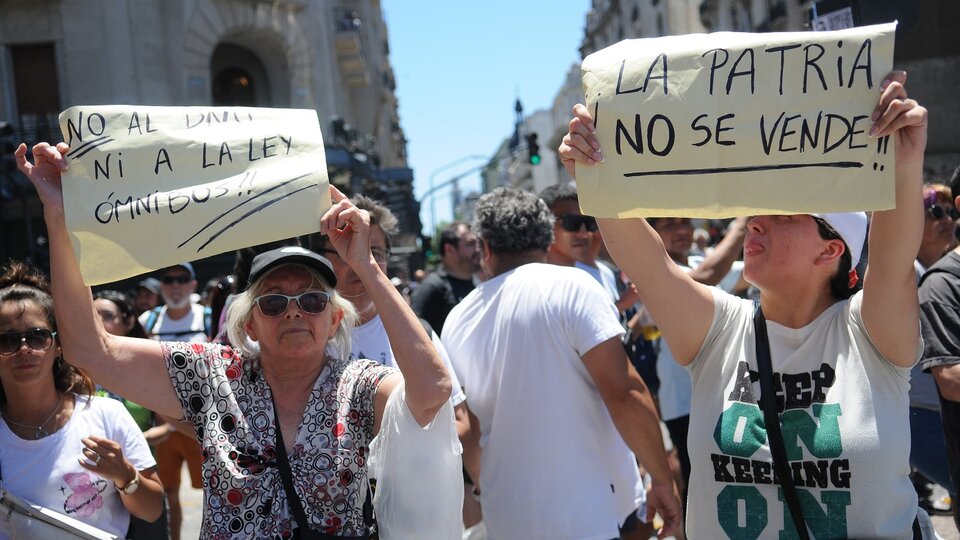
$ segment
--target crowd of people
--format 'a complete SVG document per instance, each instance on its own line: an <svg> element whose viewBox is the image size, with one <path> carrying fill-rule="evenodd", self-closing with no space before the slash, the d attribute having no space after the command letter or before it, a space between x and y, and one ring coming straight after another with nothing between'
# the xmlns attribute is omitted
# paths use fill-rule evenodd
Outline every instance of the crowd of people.
<svg viewBox="0 0 960 540"><path fill-rule="evenodd" d="M387 278L398 221L386 206L359 193L346 198L336 187L315 235L240 250L233 274L211 278L201 292L190 261L163 268L125 292L85 287L66 226L60 178L67 165L65 144L17 148L17 162L42 199L50 246L50 278L15 260L0 274L0 481L9 492L123 538L181 538L180 477L185 462L194 488L204 488L201 538L369 538L376 521L369 458L392 392L402 384L407 411L424 430L447 419L455 425L463 457L463 539L646 539L653 535L698 538L935 538L926 510L939 510L922 488L928 483L944 487L957 508L960 381L960 248L957 233L960 168L947 185L922 182L927 112L907 96L902 72L885 78L873 118L875 135L895 137L897 208L883 212L743 217L698 229L690 218L606 219L582 214L575 184L552 186L538 194L502 187L479 198L472 223L453 222L438 235L439 266L409 283ZM589 111L579 104L558 152L568 171L603 160ZM8 523L0 516L0 538L11 537ZM449 403L451 419L437 414Z"/></svg>

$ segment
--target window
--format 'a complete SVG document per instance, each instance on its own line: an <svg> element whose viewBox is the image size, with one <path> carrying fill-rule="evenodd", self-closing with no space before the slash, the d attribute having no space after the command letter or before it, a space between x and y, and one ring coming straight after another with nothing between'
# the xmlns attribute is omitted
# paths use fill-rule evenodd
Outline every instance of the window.
<svg viewBox="0 0 960 540"><path fill-rule="evenodd" d="M15 119L22 140L29 142L48 141L52 143L61 139L58 127L58 116L60 109L59 91L54 46L52 42L43 44L15 45L10 47L14 82L13 87L16 97L16 109L19 118Z"/></svg>

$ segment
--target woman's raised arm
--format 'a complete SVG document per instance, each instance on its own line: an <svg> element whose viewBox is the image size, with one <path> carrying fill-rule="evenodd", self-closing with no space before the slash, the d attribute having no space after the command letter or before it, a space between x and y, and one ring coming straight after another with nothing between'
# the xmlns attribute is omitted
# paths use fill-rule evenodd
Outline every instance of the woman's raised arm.
<svg viewBox="0 0 960 540"><path fill-rule="evenodd" d="M54 147L41 142L32 148L33 164L26 158L27 148L23 143L14 152L18 167L32 182L43 204L44 218L49 236L51 281L60 342L66 359L72 364L85 370L97 383L118 394L132 399L147 408L178 419L184 415L169 378L159 342L143 339L114 336L106 332L94 307L90 289L84 284L66 226L61 180L61 172L67 170L66 154L69 148L63 142Z"/></svg>
<svg viewBox="0 0 960 540"><path fill-rule="evenodd" d="M629 277L667 340L676 361L683 365L690 363L699 351L713 321L714 307L713 297L709 288L693 280L670 259L659 236L644 219L613 219L599 218L598 220L605 245L616 263ZM575 175L575 161L591 165L603 159L600 148L594 134L594 123L586 106L579 104L573 108L574 117L570 122L569 131L558 150L562 162L571 176Z"/></svg>
<svg viewBox="0 0 960 540"><path fill-rule="evenodd" d="M911 366L918 360L919 326L919 307L913 262L918 252L923 230L922 189L923 162L927 136L927 111L914 100L908 98L904 84L907 73L900 71L887 76L881 86L881 95L873 115L874 125L870 134L877 137L892 136L895 150L895 187L896 207L890 210L874 212L869 235L869 264L864 280L862 315L865 326L880 352L892 363L902 366Z"/></svg>
<svg viewBox="0 0 960 540"><path fill-rule="evenodd" d="M330 190L332 206L321 219L320 233L327 235L341 258L348 263L360 279L375 305L389 339L397 364L404 378L407 405L420 425L429 424L449 398L452 389L450 377L433 343L418 319L373 258L369 241L369 217L366 211L357 208L338 190L331 185ZM377 415L375 424L377 428L389 394L399 379L387 379L378 388L376 408Z"/></svg>

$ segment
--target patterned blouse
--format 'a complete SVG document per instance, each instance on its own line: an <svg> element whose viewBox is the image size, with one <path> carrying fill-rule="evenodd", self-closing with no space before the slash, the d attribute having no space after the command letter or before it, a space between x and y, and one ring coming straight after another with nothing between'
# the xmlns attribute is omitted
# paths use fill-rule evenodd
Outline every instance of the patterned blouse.
<svg viewBox="0 0 960 540"><path fill-rule="evenodd" d="M163 342L163 352L172 382L187 419L194 424L202 447L204 486L204 509L201 539L247 538L289 539L297 523L288 509L287 499L275 458L276 429L271 391L257 363L243 360L231 347L215 344ZM293 448L288 450L294 485L312 529L329 534L358 537L363 531L362 506L366 496L368 446L373 437L375 392L382 378L396 371L369 360L345 361L330 359L316 380Z"/></svg>

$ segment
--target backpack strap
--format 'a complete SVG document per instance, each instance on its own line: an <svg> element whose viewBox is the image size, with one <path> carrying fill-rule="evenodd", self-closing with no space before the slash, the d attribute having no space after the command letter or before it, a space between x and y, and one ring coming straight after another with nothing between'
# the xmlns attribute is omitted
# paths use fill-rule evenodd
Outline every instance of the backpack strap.
<svg viewBox="0 0 960 540"><path fill-rule="evenodd" d="M158 306L150 311L144 327L148 333L153 334L153 330L157 323L163 306Z"/></svg>
<svg viewBox="0 0 960 540"><path fill-rule="evenodd" d="M204 331L208 339L212 341L216 337L213 333L212 308L209 306L205 306L203 312L203 321Z"/></svg>

